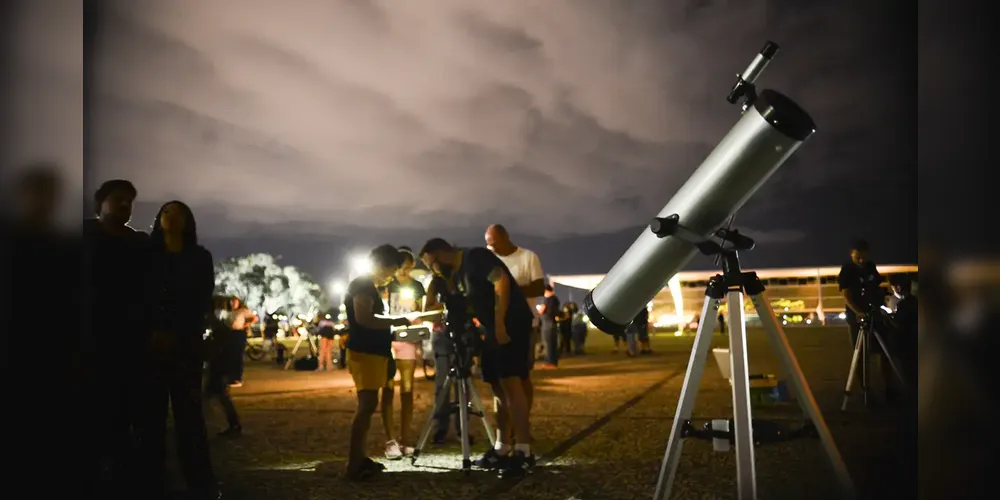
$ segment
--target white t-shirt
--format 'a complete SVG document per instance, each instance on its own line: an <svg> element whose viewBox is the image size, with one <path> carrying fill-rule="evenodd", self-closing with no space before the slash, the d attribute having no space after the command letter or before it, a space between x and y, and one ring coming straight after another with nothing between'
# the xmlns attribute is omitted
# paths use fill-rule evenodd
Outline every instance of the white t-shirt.
<svg viewBox="0 0 1000 500"><path fill-rule="evenodd" d="M514 252L506 256L497 255L506 266L514 278L518 286L523 287L537 280L544 279L544 274L540 260L536 253L530 250L519 247ZM538 314L535 305L538 298L528 298L527 300L529 307L537 318Z"/></svg>

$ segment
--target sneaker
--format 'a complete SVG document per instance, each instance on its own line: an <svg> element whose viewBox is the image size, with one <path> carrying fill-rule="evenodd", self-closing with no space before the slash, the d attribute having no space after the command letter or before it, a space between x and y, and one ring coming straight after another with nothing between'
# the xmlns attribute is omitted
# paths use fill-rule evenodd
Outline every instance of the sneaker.
<svg viewBox="0 0 1000 500"><path fill-rule="evenodd" d="M482 458L478 459L473 462L473 465L480 469L493 470L505 468L510 456L501 456L494 448L490 448L485 453Z"/></svg>
<svg viewBox="0 0 1000 500"><path fill-rule="evenodd" d="M243 386L243 385L242 381L235 381L229 384L229 386L233 388L238 388Z"/></svg>
<svg viewBox="0 0 1000 500"><path fill-rule="evenodd" d="M403 458L403 453L401 447L395 440L391 440L386 443L385 456L388 460L398 460Z"/></svg>
<svg viewBox="0 0 1000 500"><path fill-rule="evenodd" d="M510 478L523 477L526 475L531 474L536 462L534 454L528 455L520 451L514 451L507 462L506 466L500 469L499 474L500 478Z"/></svg>
<svg viewBox="0 0 1000 500"><path fill-rule="evenodd" d="M415 447L406 446L402 446L401 449L403 456L408 457L412 457L415 451Z"/></svg>

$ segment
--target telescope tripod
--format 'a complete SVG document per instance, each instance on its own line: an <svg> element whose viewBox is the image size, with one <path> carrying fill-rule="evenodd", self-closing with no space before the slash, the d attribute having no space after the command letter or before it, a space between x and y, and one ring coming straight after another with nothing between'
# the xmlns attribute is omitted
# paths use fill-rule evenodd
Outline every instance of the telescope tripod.
<svg viewBox="0 0 1000 500"><path fill-rule="evenodd" d="M893 357L883 336L875 327L872 312L859 318L859 329L843 399L841 410L846 412L856 379L860 371L860 384L865 408L869 407L869 390L870 386L869 371L870 348L872 337L877 341L882 353L882 358L880 362L889 363L892 371L902 387L907 387L906 381ZM891 384L892 380L883 380L886 385Z"/></svg>
<svg viewBox="0 0 1000 500"><path fill-rule="evenodd" d="M730 358L734 415L731 431L725 436L735 444L738 491L739 500L757 500L757 490L754 451L755 440L751 411L745 316L743 305L744 292L749 296L767 335L791 381L801 408L818 434L845 498L854 498L853 483L805 378L770 304L766 299L764 286L755 272L741 272L736 250L721 250L723 273L712 278L708 284L700 323L698 328L658 479L654 500L668 500L682 452L684 438L692 436L690 420L710 348L717 315L723 300L728 303L730 334Z"/></svg>
<svg viewBox="0 0 1000 500"><path fill-rule="evenodd" d="M494 445L495 436L486 418L480 397L471 376L471 371L466 360L462 360L460 355L455 354L452 359L457 363L452 363L440 392L437 396L432 411L423 427L418 441L413 452L411 464L415 464L421 453L441 412L447 412L449 426L451 421L451 415L457 413L459 417L459 431L463 457L462 468L466 475L470 474L472 465L469 435L469 416L474 415L480 418L491 446ZM451 389L457 390L457 404L450 401Z"/></svg>

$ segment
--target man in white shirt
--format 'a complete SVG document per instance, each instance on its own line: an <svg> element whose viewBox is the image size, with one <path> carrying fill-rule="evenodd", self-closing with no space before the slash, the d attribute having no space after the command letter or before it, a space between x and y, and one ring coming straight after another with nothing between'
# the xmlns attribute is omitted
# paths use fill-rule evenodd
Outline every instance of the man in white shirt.
<svg viewBox="0 0 1000 500"><path fill-rule="evenodd" d="M495 253L504 263L528 300L529 306L538 321L538 314L535 305L538 299L543 296L545 289L544 275L539 257L533 251L519 247L513 244L505 227L499 224L495 224L488 227L485 234L486 246ZM529 411L533 401L533 385L529 377L525 382L524 390L527 396ZM525 354L530 357L532 368L535 360L535 346L538 341L536 337L531 344L531 351Z"/></svg>

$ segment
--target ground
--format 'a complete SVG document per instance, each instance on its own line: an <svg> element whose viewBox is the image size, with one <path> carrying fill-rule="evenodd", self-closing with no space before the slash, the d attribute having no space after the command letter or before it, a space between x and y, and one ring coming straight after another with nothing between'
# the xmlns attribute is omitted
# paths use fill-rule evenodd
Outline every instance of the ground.
<svg viewBox="0 0 1000 500"><path fill-rule="evenodd" d="M631 359L612 353L610 337L593 331L588 340L588 355L565 358L558 369L534 372L537 398L533 414L534 448L542 463L533 475L521 481L503 481L484 471L462 475L460 447L456 444L434 449L430 444L415 466L408 461L390 462L380 458L385 437L378 414L374 419L369 443L372 456L387 464L389 473L361 485L345 481L343 475L350 422L356 402L347 371L321 373L285 371L268 362L251 363L247 368L245 385L232 391L244 421L245 435L237 440L212 439L213 461L229 499L476 499L511 498L568 500L651 498L690 352L692 337L659 336L653 339L654 355ZM845 413L839 410L852 348L843 328L791 328L787 335L859 491L867 498L889 490L901 461L899 445L905 438L898 409L864 409L859 399ZM836 499L836 482L819 440L805 439L757 448L756 461L760 499ZM710 442L687 439L672 499L735 498L735 467L732 453L713 452ZM731 394L713 359L709 358L693 418L700 421L731 416ZM773 373L783 377L763 332L749 331L751 373ZM415 435L426 419L432 403L433 383L420 379L416 391ZM800 413L793 403L759 409L754 416L792 425ZM486 442L481 424L474 418L471 429L478 442L473 454L482 454ZM219 411L210 404L207 417L212 433L224 425ZM489 401L489 389L480 385L480 393ZM713 343L724 346L726 338L717 335Z"/></svg>

